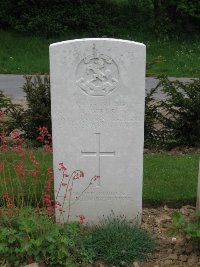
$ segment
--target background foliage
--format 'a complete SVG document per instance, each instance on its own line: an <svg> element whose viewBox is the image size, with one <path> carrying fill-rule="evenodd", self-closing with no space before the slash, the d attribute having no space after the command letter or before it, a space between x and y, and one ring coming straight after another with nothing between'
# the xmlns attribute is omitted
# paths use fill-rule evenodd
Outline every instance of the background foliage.
<svg viewBox="0 0 200 267"><path fill-rule="evenodd" d="M48 37L65 34L67 32L89 32L94 35L100 36L105 34L110 35L124 28L128 29L132 32L140 30L145 31L153 30L160 34L170 34L173 32L198 32L200 28L199 26L200 14L200 2L197 0L186 1L188 0L72 0L40 0L6 0L0 2L0 26L4 29L8 28L23 32L34 32L35 34L44 35Z"/></svg>
<svg viewBox="0 0 200 267"><path fill-rule="evenodd" d="M35 140L38 134L38 129L41 127L45 127L51 131L51 112L50 89L50 83L49 76L39 76L39 75L34 77L30 76L25 76L26 81L23 87L23 89L26 94L26 98L28 106L28 109L24 111L22 127L22 130L25 131L25 135L28 139Z"/></svg>
<svg viewBox="0 0 200 267"><path fill-rule="evenodd" d="M197 79L190 82L171 81L166 77L160 77L160 81L156 88L152 89L146 98L145 113L145 143L146 147L161 146L172 148L177 146L200 147L200 80ZM160 90L165 96L162 100L155 99L154 94Z"/></svg>

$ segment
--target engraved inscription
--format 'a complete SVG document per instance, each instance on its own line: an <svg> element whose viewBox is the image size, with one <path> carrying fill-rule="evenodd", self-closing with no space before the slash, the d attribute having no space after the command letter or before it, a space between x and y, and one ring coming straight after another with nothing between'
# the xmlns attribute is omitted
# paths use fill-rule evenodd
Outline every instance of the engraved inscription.
<svg viewBox="0 0 200 267"><path fill-rule="evenodd" d="M116 88L118 81L119 74L117 66L115 62L109 56L98 53L96 49L95 45L93 45L93 55L90 55L84 58L79 64L76 71L76 82L83 92L91 96L99 96L101 97L107 95L112 92Z"/></svg>
<svg viewBox="0 0 200 267"><path fill-rule="evenodd" d="M82 156L95 156L97 160L97 176L99 177L98 182L98 186L100 186L100 182L101 176L100 171L101 173L101 161L100 157L105 156L105 157L108 156L115 156L115 152L107 152L101 151L100 134L101 133L96 133L96 151L94 152L85 152L81 151Z"/></svg>
<svg viewBox="0 0 200 267"><path fill-rule="evenodd" d="M98 201L117 200L126 200L133 201L133 196L128 195L124 193L116 192L102 192L92 191L94 192L88 191L87 193L87 191L80 197L79 201L89 201L93 200ZM77 200L76 199L76 197L80 195L78 192L72 192L72 205L73 205L78 202L74 201L73 203L73 200ZM62 198L62 196L58 197L61 198Z"/></svg>

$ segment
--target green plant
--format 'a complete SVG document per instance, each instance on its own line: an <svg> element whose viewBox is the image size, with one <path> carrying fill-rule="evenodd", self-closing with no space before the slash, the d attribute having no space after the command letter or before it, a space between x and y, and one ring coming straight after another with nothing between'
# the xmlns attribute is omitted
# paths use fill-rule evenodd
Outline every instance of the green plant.
<svg viewBox="0 0 200 267"><path fill-rule="evenodd" d="M38 210L27 207L22 208L24 209L4 208L0 210L0 258L13 266L17 266L34 262L35 261L39 263L44 263L48 266L62 266L71 267L76 266L81 263L82 267L87 262L91 260L90 254L86 251L81 242L81 229L79 223L75 222L64 224L55 224L43 209Z"/></svg>
<svg viewBox="0 0 200 267"><path fill-rule="evenodd" d="M157 125L158 117L157 119L158 114L156 102L156 100L154 97L154 95L157 91L157 87L153 88L152 88L145 98L145 113L144 132L144 141L145 147L149 147L148 148L159 146L162 141L162 137L160 133L156 128L156 123Z"/></svg>
<svg viewBox="0 0 200 267"><path fill-rule="evenodd" d="M178 81L171 81L166 77L162 77L157 87L158 91L160 89L165 95L165 99L161 100L157 106L157 110L159 113L157 116L158 120L161 125L161 129L163 137L164 144L168 146L187 146L200 147L200 79L193 80L191 83L186 82L186 83Z"/></svg>
<svg viewBox="0 0 200 267"><path fill-rule="evenodd" d="M188 0L165 0L161 1L157 0L152 0L154 12L154 15L155 27L154 27L158 34L160 33L164 34L171 34L172 31L180 32L186 30L184 31L190 32L199 31L200 9L200 4L198 0L186 1Z"/></svg>
<svg viewBox="0 0 200 267"><path fill-rule="evenodd" d="M196 241L200 242L200 210L196 211L192 214L192 218L190 220L188 219L182 214L178 212L174 212L172 216L172 222L171 233L176 235L181 232L182 233L188 238L194 240L192 241Z"/></svg>
<svg viewBox="0 0 200 267"><path fill-rule="evenodd" d="M117 266L126 266L131 263L137 260L143 259L147 257L147 253L153 251L155 245L153 240L150 235L145 231L140 228L137 224L132 224L128 222L124 216L115 217L109 216L108 218L104 218L100 223L100 225L95 227L89 231L84 240L84 244L85 248L92 248L94 252L96 260L102 260L107 263Z"/></svg>
<svg viewBox="0 0 200 267"><path fill-rule="evenodd" d="M25 76L26 81L23 87L24 92L26 93L26 97L28 108L24 113L22 129L23 130L25 131L25 137L32 140L36 140L36 138L38 134L38 129L41 127L46 127L49 131L51 134L51 116L50 83L49 76L45 76L43 77L38 75L34 77L30 76Z"/></svg>
<svg viewBox="0 0 200 267"><path fill-rule="evenodd" d="M170 81L166 76L161 76L158 85L147 94L145 106L145 146L148 147L157 146L171 148L178 146L200 147L200 79L194 79L190 82ZM157 99L153 95L159 91L164 94L161 100Z"/></svg>
<svg viewBox="0 0 200 267"><path fill-rule="evenodd" d="M1 90L0 92L0 110L1 114L4 114L4 120L0 114L0 133L3 129L3 125L9 128L6 130L9 131L13 130L13 129L21 126L24 110L22 106L18 104L14 104L9 97L5 96L5 95Z"/></svg>

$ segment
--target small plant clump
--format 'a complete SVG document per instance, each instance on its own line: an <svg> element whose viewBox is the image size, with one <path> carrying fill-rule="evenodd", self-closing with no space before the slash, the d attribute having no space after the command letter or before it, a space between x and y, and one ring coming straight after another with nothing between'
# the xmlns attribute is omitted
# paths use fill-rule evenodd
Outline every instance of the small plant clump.
<svg viewBox="0 0 200 267"><path fill-rule="evenodd" d="M171 81L166 77L160 77L160 81L156 88L152 89L150 93L148 94L146 99L145 120L145 143L148 148L153 146L171 148L180 146L185 147L193 147L200 148L200 79L195 79L190 82ZM153 95L160 90L164 95L164 99L160 100L154 98Z"/></svg>
<svg viewBox="0 0 200 267"><path fill-rule="evenodd" d="M200 210L196 211L192 214L192 218L190 220L188 219L182 214L178 212L174 212L173 215L172 225L171 230L172 234L178 235L180 233L184 234L187 239L191 239L191 240L196 242L197 241L199 245L200 243Z"/></svg>
<svg viewBox="0 0 200 267"><path fill-rule="evenodd" d="M113 216L109 216L101 221L100 225L96 226L89 231L84 240L84 246L87 248L91 248L94 250L95 260L101 260L104 262L117 266L128 266L128 264L132 263L136 260L142 260L147 258L148 253L152 252L155 247L155 243L150 234L144 230L140 228L137 224L132 224L128 222L124 216L117 217Z"/></svg>
<svg viewBox="0 0 200 267"><path fill-rule="evenodd" d="M24 111L23 118L22 129L25 133L25 137L35 142L37 136L37 132L40 127L46 127L51 134L51 112L50 89L50 81L49 76L43 76L38 75L34 77L30 76L25 76L25 83L22 90L26 93L26 97L28 108Z"/></svg>
<svg viewBox="0 0 200 267"><path fill-rule="evenodd" d="M83 265L91 260L89 253L82 245L81 240L81 228L79 222L73 222L65 224L55 224L44 209L34 209L30 207L25 207L20 209L8 206L0 210L0 253L1 263L8 263L14 266L19 266L33 263L34 262L43 263L47 266L54 266L56 267L61 266L74 267L81 263Z"/></svg>

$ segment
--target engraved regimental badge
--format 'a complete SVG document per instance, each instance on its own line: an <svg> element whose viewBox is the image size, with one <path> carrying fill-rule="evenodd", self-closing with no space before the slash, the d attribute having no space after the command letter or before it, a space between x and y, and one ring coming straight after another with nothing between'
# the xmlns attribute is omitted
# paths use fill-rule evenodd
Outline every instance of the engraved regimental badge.
<svg viewBox="0 0 200 267"><path fill-rule="evenodd" d="M103 54L99 54L96 49L95 45L93 45L93 54L88 56L81 60L77 68L76 73L76 82L77 84L83 92L91 96L105 96L112 92L112 91L116 89L117 84L119 75L118 68L116 64L112 58Z"/></svg>

